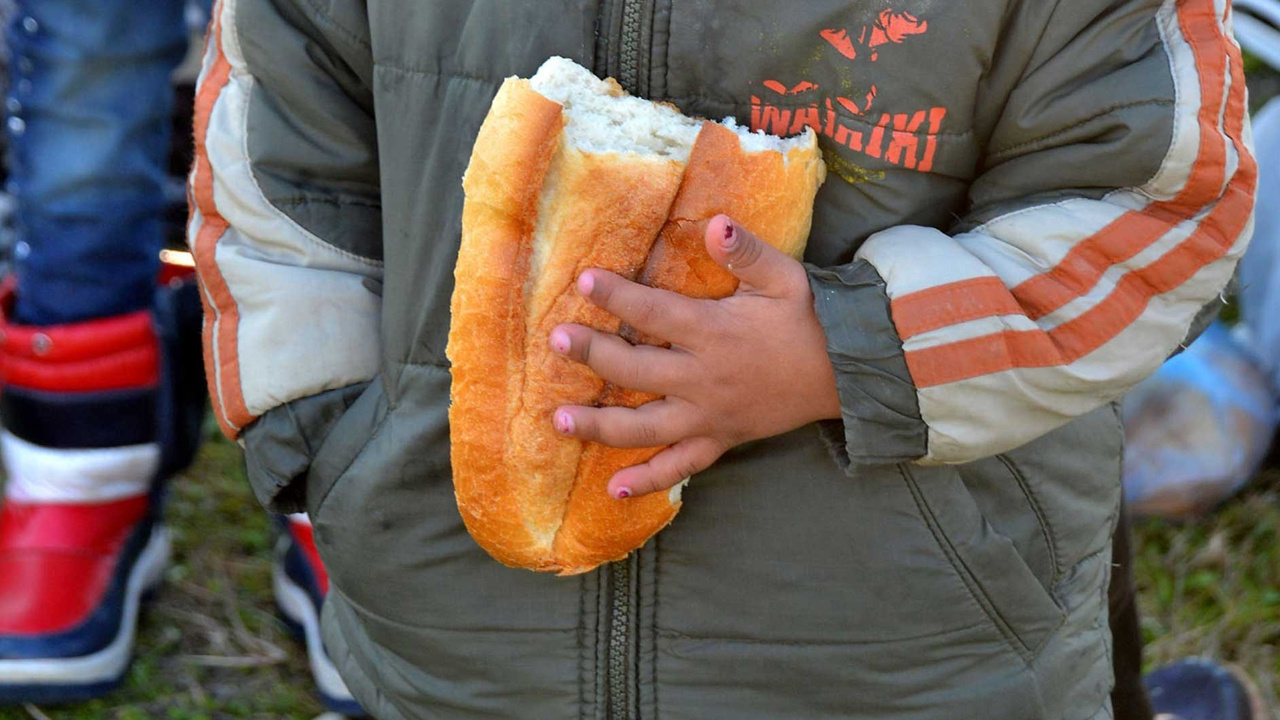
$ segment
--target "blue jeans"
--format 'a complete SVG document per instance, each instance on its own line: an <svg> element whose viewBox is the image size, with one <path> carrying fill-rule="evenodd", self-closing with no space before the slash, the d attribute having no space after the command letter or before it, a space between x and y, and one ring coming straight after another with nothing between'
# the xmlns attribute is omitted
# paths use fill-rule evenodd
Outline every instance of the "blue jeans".
<svg viewBox="0 0 1280 720"><path fill-rule="evenodd" d="M17 322L38 325L73 322L134 311L151 305L163 236L164 184L170 144L171 74L184 55L187 42L183 0L22 0L7 33L11 51L9 95L6 99L11 194L17 199L18 242L14 258L18 281Z"/></svg>

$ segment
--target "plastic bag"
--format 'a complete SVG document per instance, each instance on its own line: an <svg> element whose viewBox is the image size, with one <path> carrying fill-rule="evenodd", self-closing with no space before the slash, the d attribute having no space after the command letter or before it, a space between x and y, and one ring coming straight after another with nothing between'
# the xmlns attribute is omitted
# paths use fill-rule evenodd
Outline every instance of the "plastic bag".
<svg viewBox="0 0 1280 720"><path fill-rule="evenodd" d="M1124 399L1123 416L1126 442L1123 477L1125 497L1135 515L1182 519L1206 512L1236 492L1253 474L1268 451L1278 419L1277 403L1268 379L1256 361L1223 325L1215 323L1184 352L1166 362L1156 374L1136 386Z"/></svg>

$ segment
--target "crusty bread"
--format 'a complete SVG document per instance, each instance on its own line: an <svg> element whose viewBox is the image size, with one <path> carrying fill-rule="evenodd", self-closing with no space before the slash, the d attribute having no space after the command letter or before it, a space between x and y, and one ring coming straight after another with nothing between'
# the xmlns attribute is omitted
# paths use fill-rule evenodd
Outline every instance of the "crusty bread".
<svg viewBox="0 0 1280 720"><path fill-rule="evenodd" d="M569 60L551 57L531 80L509 78L503 83L480 130L463 183L466 197L447 352L452 365L451 456L458 507L471 535L494 557L507 565L574 575L627 555L672 520L680 506L680 490L621 501L608 498L604 488L614 471L646 460L662 449L615 449L558 436L550 420L555 409L565 404L638 406L656 397L608 385L589 369L550 352L547 336L558 323L573 322L645 342L616 318L584 301L573 287L579 272L593 266L694 297L725 297L734 291L737 281L707 256L701 239L707 220L724 212L771 244L799 258L809 233L813 198L826 173L812 132L787 140L747 132L729 120L722 124L689 119L670 106L630 97L612 80L600 80Z"/></svg>

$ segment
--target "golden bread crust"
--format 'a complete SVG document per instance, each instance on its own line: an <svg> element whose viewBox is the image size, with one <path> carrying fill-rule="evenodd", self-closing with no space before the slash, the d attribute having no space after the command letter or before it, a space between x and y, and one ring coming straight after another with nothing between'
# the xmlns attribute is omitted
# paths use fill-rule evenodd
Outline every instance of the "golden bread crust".
<svg viewBox="0 0 1280 720"><path fill-rule="evenodd" d="M526 315L525 372L522 391L508 408L509 427L505 457L508 474L522 479L515 491L527 527L535 535L535 548L548 568L559 569L552 547L569 501L584 443L555 433L552 421L553 412L562 405L595 405L605 384L590 368L552 352L548 343L552 329L562 323L575 323L616 334L619 319L586 301L576 290L575 282L581 271L595 266L633 279L642 267L678 189L682 170L680 162L656 157L588 154L564 147L553 164L557 180L545 191L535 234L547 259L529 279L528 311Z"/></svg>
<svg viewBox="0 0 1280 720"><path fill-rule="evenodd" d="M582 152L561 140L565 119L561 106L532 91L527 81L509 78L501 88L480 131L464 181L466 197L447 352L452 364L451 457L457 502L469 532L484 549L504 564L566 575L581 573L630 553L673 520L681 505L677 494L659 493L619 502L604 491L613 472L648 460L663 448L619 449L562 437L553 430L552 412L563 404L634 407L659 397L608 385L588 368L550 352L547 337L556 324L572 322L646 341L577 294L574 282L581 271L594 266L693 297L718 298L732 294L738 281L706 255L702 240L706 222L724 212L766 241L799 258L808 235L813 199L825 173L814 137L784 158L779 151L744 153L735 132L715 123L703 123L687 164L653 155Z"/></svg>
<svg viewBox="0 0 1280 720"><path fill-rule="evenodd" d="M564 122L561 106L532 91L527 80L509 79L503 84L480 131L463 183L467 198L463 212L463 236L455 271L455 288L451 303L452 319L446 353L451 362L452 383L450 412L451 456L458 507L469 531L492 556L508 565L527 565L536 559L530 555L531 539L522 522L517 500L501 455L506 442L506 418L493 408L505 408L512 388L523 377L524 285L532 250L533 230L542 181L559 142Z"/></svg>

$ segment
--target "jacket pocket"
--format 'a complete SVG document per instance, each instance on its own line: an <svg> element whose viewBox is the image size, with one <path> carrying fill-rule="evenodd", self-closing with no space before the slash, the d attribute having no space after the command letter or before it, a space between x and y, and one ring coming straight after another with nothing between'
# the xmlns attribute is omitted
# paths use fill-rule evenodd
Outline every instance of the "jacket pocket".
<svg viewBox="0 0 1280 720"><path fill-rule="evenodd" d="M923 520L934 535L943 553L1002 637L1029 664L1065 620L1066 613L1048 591L1009 538L996 530L982 513L956 469L949 467L927 467L900 465L902 475L917 504Z"/></svg>
<svg viewBox="0 0 1280 720"><path fill-rule="evenodd" d="M334 425L316 452L307 476L306 497L306 508L314 524L319 525L324 512L325 503L332 491L347 473L387 416L387 407L381 375L369 383L362 393Z"/></svg>

